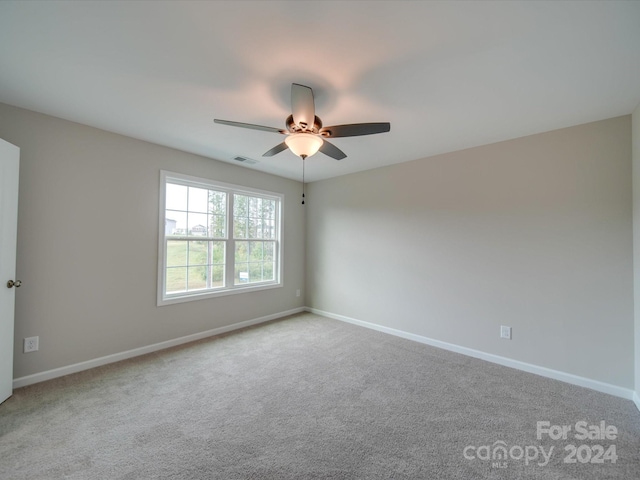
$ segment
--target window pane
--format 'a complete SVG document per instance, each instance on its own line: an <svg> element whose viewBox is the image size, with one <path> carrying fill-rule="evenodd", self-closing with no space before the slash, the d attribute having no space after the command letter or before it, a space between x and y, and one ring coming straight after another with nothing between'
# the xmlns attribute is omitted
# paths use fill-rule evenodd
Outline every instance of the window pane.
<svg viewBox="0 0 640 480"><path fill-rule="evenodd" d="M187 193L188 187L180 185L175 184L167 183L166 188L166 196L165 203L166 209L187 211Z"/></svg>
<svg viewBox="0 0 640 480"><path fill-rule="evenodd" d="M167 267L182 266L187 266L187 242L183 241L167 241Z"/></svg>
<svg viewBox="0 0 640 480"><path fill-rule="evenodd" d="M262 237L260 238L269 239L275 239L275 221L273 220L265 220L262 224Z"/></svg>
<svg viewBox="0 0 640 480"><path fill-rule="evenodd" d="M249 266L249 283L253 283L263 281L262 274L262 263L250 263Z"/></svg>
<svg viewBox="0 0 640 480"><path fill-rule="evenodd" d="M248 238L260 238L259 235L259 231L258 227L259 223L259 220L254 218L249 218L248 221Z"/></svg>
<svg viewBox="0 0 640 480"><path fill-rule="evenodd" d="M187 271L186 267L175 267L171 268L167 268L165 281L166 289L167 293L178 292L186 291L186 283Z"/></svg>
<svg viewBox="0 0 640 480"><path fill-rule="evenodd" d="M181 236L186 235L187 219L187 214L183 212L167 210L165 214L165 235L177 235Z"/></svg>
<svg viewBox="0 0 640 480"><path fill-rule="evenodd" d="M209 190L209 213L224 215L226 214L226 193Z"/></svg>
<svg viewBox="0 0 640 480"><path fill-rule="evenodd" d="M235 273L234 275L235 279L234 283L237 285L241 284L245 284L249 282L249 271L247 263L235 263Z"/></svg>
<svg viewBox="0 0 640 480"><path fill-rule="evenodd" d="M263 199L262 206L262 218L267 219L274 219L275 217L275 201L271 200Z"/></svg>
<svg viewBox="0 0 640 480"><path fill-rule="evenodd" d="M225 261L225 242L212 242L213 246L212 247L212 263L219 265L224 265Z"/></svg>
<svg viewBox="0 0 640 480"><path fill-rule="evenodd" d="M261 262L263 258L263 246L262 242L249 242L249 261L254 262Z"/></svg>
<svg viewBox="0 0 640 480"><path fill-rule="evenodd" d="M265 198L240 195L234 195L234 201L236 202L234 206L234 238L243 238L260 239L264 238L271 239L276 239L275 228L275 212L276 204L275 200L263 199Z"/></svg>
<svg viewBox="0 0 640 480"><path fill-rule="evenodd" d="M235 241L235 269L234 276L236 285L256 283L275 280L275 251L276 243L271 241Z"/></svg>
<svg viewBox="0 0 640 480"><path fill-rule="evenodd" d="M275 257L275 242L264 242L263 247L263 252L264 257L263 257L265 262L273 262Z"/></svg>
<svg viewBox="0 0 640 480"><path fill-rule="evenodd" d="M215 265L212 267L211 282L211 287L215 288L216 287L224 287L224 265Z"/></svg>
<svg viewBox="0 0 640 480"><path fill-rule="evenodd" d="M196 212L207 213L209 210L209 191L206 189L194 187L189 187L188 194L188 211L192 212Z"/></svg>
<svg viewBox="0 0 640 480"><path fill-rule="evenodd" d="M188 249L188 266L199 265L204 265L208 264L208 250L209 242L203 241L190 241L188 242L184 242L189 244Z"/></svg>
<svg viewBox="0 0 640 480"><path fill-rule="evenodd" d="M235 263L243 263L248 261L248 242L244 241L235 242Z"/></svg>
<svg viewBox="0 0 640 480"><path fill-rule="evenodd" d="M266 281L271 281L275 280L274 271L274 264L265 262L263 265L263 280Z"/></svg>
<svg viewBox="0 0 640 480"><path fill-rule="evenodd" d="M226 236L225 231L226 233L226 217L223 215L210 215L210 230L209 232L210 236L217 238L225 238Z"/></svg>
<svg viewBox="0 0 640 480"><path fill-rule="evenodd" d="M249 207L248 216L253 217L259 217L261 210L261 199L259 198L253 197L249 197Z"/></svg>
<svg viewBox="0 0 640 480"><path fill-rule="evenodd" d="M208 236L208 232L207 228L208 222L208 218L207 214L195 213L188 213L188 235L197 236Z"/></svg>
<svg viewBox="0 0 640 480"><path fill-rule="evenodd" d="M237 193L234 197L234 216L241 217L246 217L248 214L248 197L243 195L237 195Z"/></svg>
<svg viewBox="0 0 640 480"><path fill-rule="evenodd" d="M188 267L188 290L202 289L207 287L207 266L199 266L195 267Z"/></svg>
<svg viewBox="0 0 640 480"><path fill-rule="evenodd" d="M248 219L244 218L234 218L234 238L247 238Z"/></svg>

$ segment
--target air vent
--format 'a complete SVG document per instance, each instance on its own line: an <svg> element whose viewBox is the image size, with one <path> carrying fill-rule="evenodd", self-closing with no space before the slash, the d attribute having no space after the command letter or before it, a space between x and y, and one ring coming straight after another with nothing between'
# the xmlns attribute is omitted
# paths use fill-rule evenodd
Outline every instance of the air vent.
<svg viewBox="0 0 640 480"><path fill-rule="evenodd" d="M234 160L245 164L254 164L258 163L257 161L252 159L240 156L238 156L234 158Z"/></svg>

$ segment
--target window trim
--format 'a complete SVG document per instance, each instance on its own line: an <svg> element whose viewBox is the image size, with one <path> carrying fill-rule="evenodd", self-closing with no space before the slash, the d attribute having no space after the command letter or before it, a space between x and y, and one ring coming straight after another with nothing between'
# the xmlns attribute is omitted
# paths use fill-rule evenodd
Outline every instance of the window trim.
<svg viewBox="0 0 640 480"><path fill-rule="evenodd" d="M160 170L159 201L157 295L157 306L162 306L223 296L277 288L281 288L283 284L282 277L283 236L284 226L283 218L284 194L250 187L222 182L169 171ZM227 234L224 240L226 246L225 265L225 286L214 289L202 290L172 294L165 294L166 270L166 245L165 226L166 204L166 188L167 182L227 192ZM228 284L229 268L233 272L235 262L229 262L235 255L235 240L233 236L233 213L229 199L233 194L266 197L277 201L276 216L276 225L275 280L245 285ZM246 239L236 239L242 241Z"/></svg>

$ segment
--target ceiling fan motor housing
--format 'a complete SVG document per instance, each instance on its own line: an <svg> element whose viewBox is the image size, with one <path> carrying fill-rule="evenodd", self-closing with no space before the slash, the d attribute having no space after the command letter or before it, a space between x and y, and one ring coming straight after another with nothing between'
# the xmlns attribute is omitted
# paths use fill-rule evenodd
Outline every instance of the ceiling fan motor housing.
<svg viewBox="0 0 640 480"><path fill-rule="evenodd" d="M293 119L293 115L289 115L286 120L286 127L290 133L306 133L321 134L319 132L323 125L321 120L318 116L314 116L314 125L310 128L304 123L300 125L296 124Z"/></svg>

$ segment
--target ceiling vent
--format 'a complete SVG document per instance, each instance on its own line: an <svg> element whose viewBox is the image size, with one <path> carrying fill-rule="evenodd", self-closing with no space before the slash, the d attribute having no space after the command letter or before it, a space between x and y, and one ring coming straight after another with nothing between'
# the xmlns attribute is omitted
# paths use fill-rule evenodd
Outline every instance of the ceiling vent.
<svg viewBox="0 0 640 480"><path fill-rule="evenodd" d="M257 161L249 158L240 156L237 156L233 159L236 161L246 164L252 165L258 163Z"/></svg>

